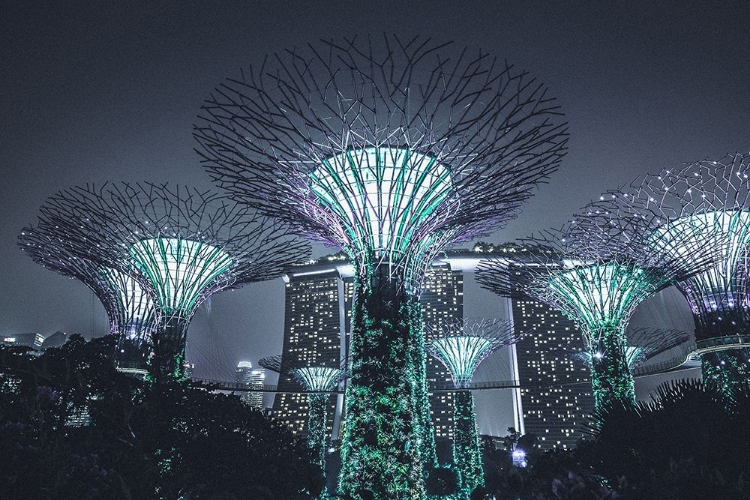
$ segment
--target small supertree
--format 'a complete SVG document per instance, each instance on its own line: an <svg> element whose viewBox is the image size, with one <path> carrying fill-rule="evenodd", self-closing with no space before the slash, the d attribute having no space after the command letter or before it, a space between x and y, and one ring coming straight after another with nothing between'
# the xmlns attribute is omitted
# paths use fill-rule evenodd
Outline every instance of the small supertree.
<svg viewBox="0 0 750 500"><path fill-rule="evenodd" d="M69 241L58 239L46 232L32 227L25 227L18 237L18 246L36 262L65 276L81 281L99 298L108 316L109 322L109 333L117 336L116 358L122 367L134 363L138 366L143 365L147 351L146 347L151 339L151 335L156 325L156 313L153 301L149 295L134 278L116 269L79 257L68 248Z"/></svg>
<svg viewBox="0 0 750 500"><path fill-rule="evenodd" d="M316 463L325 472L325 458L327 447L327 438L326 425L327 419L326 410L331 392L348 374L343 368L323 366L289 366L284 364L280 355L259 359L259 365L267 369L283 374L290 374L308 393L308 445L313 451Z"/></svg>
<svg viewBox="0 0 750 500"><path fill-rule="evenodd" d="M625 352L626 362L631 373L648 360L660 354L688 341L691 336L682 330L641 327L628 329L626 333L626 343ZM597 352L583 351L572 355L573 358L589 367L592 365L592 358L602 357L603 353Z"/></svg>
<svg viewBox="0 0 750 500"><path fill-rule="evenodd" d="M473 394L470 389L472 376L482 360L498 349L518 342L523 336L516 333L511 322L499 320L468 320L448 321L426 326L431 340L426 343L427 352L444 364L449 371L457 391L454 401L453 440L453 463L460 476L460 489L467 494L480 485L484 484L484 479L475 414Z"/></svg>
<svg viewBox="0 0 750 500"><path fill-rule="evenodd" d="M641 302L664 288L707 266L711 258L700 248L693 249L693 260L677 259L668 251L650 248L643 240L633 239L615 223L598 228L594 223L599 214L587 211L558 231L548 231L526 241L528 250L523 257L511 262L508 258L493 258L479 263L476 274L477 281L485 288L504 296L535 299L558 309L579 325L587 352L592 353L591 374L592 391L597 409L618 402L622 404L635 404L634 380L627 363L625 331L632 313Z"/></svg>
<svg viewBox="0 0 750 500"><path fill-rule="evenodd" d="M407 40L385 35L311 45L275 55L256 68L224 82L207 101L195 133L205 165L216 180L242 202L290 222L301 233L341 248L353 262L357 274L351 345L351 376L347 391L340 482L341 492L351 495L368 488L380 499L424 498L423 467L434 464L427 394L419 293L425 270L435 255L448 244L501 225L514 216L537 184L555 170L566 149L567 135L557 105L540 83L481 51L455 50L451 44L440 44L418 37Z"/></svg>
<svg viewBox="0 0 750 500"><path fill-rule="evenodd" d="M727 156L719 161L700 161L678 169L665 169L656 175L648 175L636 180L628 189L607 195L597 208L609 212L614 217L639 222L628 225L633 237L647 237L655 249L669 248L675 258L692 259L692 250L697 247L713 249L715 263L705 270L677 283L677 288L685 295L692 310L698 347L715 339L736 338L730 349L702 354L703 378L717 383L730 393L736 384L745 384L750 373L750 349L738 347L747 342L741 338L750 332L750 269L747 258L750 241L750 167L747 156L736 154Z"/></svg>
<svg viewBox="0 0 750 500"><path fill-rule="evenodd" d="M154 298L160 323L151 336L152 359L150 368L155 378L182 376L187 331L191 317L199 305L213 293L251 282L275 278L281 274L285 265L302 259L310 249L307 244L284 236L284 225L267 219L219 194L178 186L157 185L148 183L109 183L98 187L91 185L71 188L52 195L42 207L36 232L45 234L65 247L66 251L91 267L102 266L131 277Z"/></svg>

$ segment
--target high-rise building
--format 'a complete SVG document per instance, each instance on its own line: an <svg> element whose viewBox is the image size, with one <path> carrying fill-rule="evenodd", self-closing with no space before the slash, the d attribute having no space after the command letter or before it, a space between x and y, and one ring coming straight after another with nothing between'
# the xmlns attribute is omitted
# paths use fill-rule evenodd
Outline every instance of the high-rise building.
<svg viewBox="0 0 750 500"><path fill-rule="evenodd" d="M352 303L354 291L353 271L343 256L337 255L323 258L313 264L297 268L286 275L284 340L282 358L285 362L298 365L339 367L341 360L347 358L350 332ZM427 323L447 319L463 317L463 277L461 272L452 271L447 263L436 263L426 277L421 298L423 321ZM294 433L305 433L307 424L307 396L296 392L301 388L289 375L281 375L273 407L274 416L289 426ZM452 392L438 392L430 395L431 411L436 437L450 437L452 430ZM333 439L337 439L343 408L343 393L336 398L331 398L328 427ZM443 365L433 359L427 358L427 377L430 383L452 384L450 375Z"/></svg>
<svg viewBox="0 0 750 500"><path fill-rule="evenodd" d="M285 316L282 361L294 366L325 366L338 368L346 356L348 330L350 323L351 296L353 292L351 270L343 258L332 256L307 266L297 268L285 274ZM295 434L307 432L308 397L300 393L301 387L288 373L279 375L278 389L273 406L273 414L276 419L286 424ZM336 398L332 396L326 413L329 417L326 430L336 439L338 432L338 426L343 406L343 395Z"/></svg>
<svg viewBox="0 0 750 500"><path fill-rule="evenodd" d="M516 330L532 332L515 345L517 360L518 377L521 387L521 404L523 419L522 433L536 435L539 439L539 446L543 449L570 449L584 434L584 425L593 410L594 402L587 368L575 363L571 358L571 353L584 350L583 340L574 323L557 310L537 301L513 299L512 304L513 319Z"/></svg>
<svg viewBox="0 0 750 500"><path fill-rule="evenodd" d="M251 388L262 389L265 383L265 369L261 368L257 368L253 369L251 361L240 361L237 366L235 379L237 383L243 384L247 387ZM249 406L260 409L264 409L263 398L263 392L255 392L247 391L240 394L240 399Z"/></svg>

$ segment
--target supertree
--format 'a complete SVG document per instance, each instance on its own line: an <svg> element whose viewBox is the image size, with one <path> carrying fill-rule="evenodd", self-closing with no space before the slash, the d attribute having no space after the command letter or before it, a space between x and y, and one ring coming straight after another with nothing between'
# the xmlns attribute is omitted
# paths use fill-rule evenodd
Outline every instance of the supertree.
<svg viewBox="0 0 750 500"><path fill-rule="evenodd" d="M109 333L117 336L116 358L122 367L129 367L132 362L138 366L143 365L147 351L146 346L149 342L157 320L155 308L150 296L132 277L114 268L105 266L77 256L68 247L68 241L58 239L46 232L32 227L24 227L18 238L18 246L37 263L64 276L81 281L99 298L108 316L109 322Z"/></svg>
<svg viewBox="0 0 750 500"><path fill-rule="evenodd" d="M484 483L484 479L475 414L473 394L470 389L472 376L482 360L498 349L518 342L524 335L515 333L512 322L500 320L481 320L465 319L467 320L447 321L426 326L431 338L425 345L427 352L444 364L449 371L457 391L454 402L453 441L453 463L460 475L460 489L467 494Z"/></svg>
<svg viewBox="0 0 750 500"><path fill-rule="evenodd" d="M316 463L325 472L325 456L327 447L326 426L327 419L326 410L331 392L347 376L347 372L343 369L338 367L318 366L297 366L282 363L282 356L278 355L259 359L259 364L265 368L283 374L290 374L308 393L308 445L313 451Z"/></svg>
<svg viewBox="0 0 750 500"><path fill-rule="evenodd" d="M677 258L666 248L655 249L650 247L645 240L634 238L622 228L618 218L600 227L597 210L586 210L558 231L546 231L526 240L527 250L522 258L511 261L507 258L493 258L479 263L476 274L477 281L485 288L500 295L516 298L532 298L556 308L579 325L586 350L592 354L591 380L596 409L615 404L635 404L634 380L627 363L625 331L633 311L646 298L709 265L711 255L701 248L692 248L692 260Z"/></svg>
<svg viewBox="0 0 750 500"><path fill-rule="evenodd" d="M448 244L499 226L514 216L537 184L555 170L566 150L567 134L558 107L542 84L481 51L460 50L419 37L407 40L386 36L324 42L279 53L234 79L227 79L206 102L194 133L205 165L215 180L241 201L293 224L300 233L343 249L357 270L351 346L351 376L347 391L340 482L342 493L353 495L367 488L378 498L423 498L424 492L423 468L436 464L430 426L419 297L422 278L433 257Z"/></svg>
<svg viewBox="0 0 750 500"><path fill-rule="evenodd" d="M627 365L631 373L648 360L686 342L690 339L690 335L683 331L675 329L667 329L646 327L628 328L626 335L625 357ZM590 367L593 359L604 355L599 352L582 351L571 355L574 359Z"/></svg>
<svg viewBox="0 0 750 500"><path fill-rule="evenodd" d="M627 189L610 193L596 204L598 210L607 212L618 219L636 221L627 225L634 237L647 237L653 248L669 250L677 259L693 259L692 251L695 247L713 249L714 265L675 284L690 304L695 326L695 335L698 347L720 341L727 349L704 353L702 357L703 378L715 382L729 393L736 385L746 383L750 370L750 350L741 346L748 343L747 335L750 331L750 279L748 263L748 245L750 241L750 194L748 176L750 169L746 156L734 154L717 161L700 161L675 169L665 169L655 175L647 175L634 181Z"/></svg>
<svg viewBox="0 0 750 500"><path fill-rule="evenodd" d="M213 293L252 282L275 278L281 274L285 265L303 258L309 250L309 244L284 236L284 224L259 216L256 212L229 200L226 196L181 186L158 185L149 183L107 183L99 187L89 185L70 188L53 194L41 208L36 233L45 234L90 268L102 266L131 277L152 296L159 320L158 326L152 333L149 346L153 354L149 368L154 378L182 376L187 330L192 316L199 305Z"/></svg>

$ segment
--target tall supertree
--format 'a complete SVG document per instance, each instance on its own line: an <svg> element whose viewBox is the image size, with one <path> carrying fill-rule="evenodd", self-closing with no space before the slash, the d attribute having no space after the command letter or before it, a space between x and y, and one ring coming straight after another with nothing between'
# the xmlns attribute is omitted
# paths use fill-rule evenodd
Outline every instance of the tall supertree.
<svg viewBox="0 0 750 500"><path fill-rule="evenodd" d="M599 227L596 210L586 211L559 231L547 231L527 240L527 253L511 263L507 258L493 258L479 263L476 274L477 281L485 288L500 295L516 298L532 298L556 308L578 324L587 350L592 355L591 382L596 408L615 404L635 404L634 380L627 362L625 333L630 318L636 307L648 297L709 265L711 255L701 248L692 248L692 259L677 258L665 248L652 249L645 240L633 238L615 221Z"/></svg>
<svg viewBox="0 0 750 500"><path fill-rule="evenodd" d="M472 376L482 360L498 349L518 342L523 335L515 333L512 323L508 321L496 320L467 320L449 321L427 326L432 339L425 344L427 352L444 364L451 374L452 379L457 390L454 401L453 440L453 463L460 476L460 490L467 494L484 483L484 477L475 416L474 399L470 388Z"/></svg>
<svg viewBox="0 0 750 500"><path fill-rule="evenodd" d="M650 359L688 341L691 336L682 330L645 327L629 328L626 333L626 343L625 352L626 362L631 373L637 368ZM572 358L591 368L592 359L600 357L604 354L600 352L583 351L573 354Z"/></svg>
<svg viewBox="0 0 750 500"><path fill-rule="evenodd" d="M265 368L283 374L290 374L308 393L308 445L313 451L316 463L325 472L325 457L327 446L327 438L326 425L327 419L326 410L330 397L331 391L348 375L345 370L337 367L319 366L296 366L282 363L282 356L276 355L259 360L259 364Z"/></svg>
<svg viewBox="0 0 750 500"><path fill-rule="evenodd" d="M234 202L223 195L181 186L158 185L149 183L108 183L99 187L88 185L63 190L50 197L40 210L39 223L34 231L62 244L67 252L90 267L102 266L131 277L152 296L160 323L151 336L150 347L153 353L150 370L155 378L182 376L187 330L192 316L199 305L213 293L252 282L275 278L281 274L285 265L302 259L310 249L306 243L284 236L284 224L259 216L256 212Z"/></svg>
<svg viewBox="0 0 750 500"><path fill-rule="evenodd" d="M107 313L109 321L109 333L117 336L118 341L115 355L121 366L129 366L131 362L139 366L144 364L148 352L145 348L150 341L157 319L153 301L149 295L134 278L118 270L87 259L79 258L68 246L69 241L59 239L45 231L26 226L21 232L18 238L18 246L36 262L67 277L81 281L98 297Z"/></svg>
<svg viewBox="0 0 750 500"><path fill-rule="evenodd" d="M597 208L608 212L619 219L639 221L628 226L634 237L648 237L652 246L658 249L667 248L676 258L692 259L692 248L712 248L715 255L715 264L675 285L687 298L693 314L697 345L717 339L734 339L733 349L702 354L703 379L714 381L730 393L737 384L745 384L750 374L750 349L740 347L750 330L750 278L748 262L748 245L750 241L750 164L746 155L734 154L717 161L699 161L677 169L664 169L659 174L643 176L621 192L609 193L602 202L597 203Z"/></svg>
<svg viewBox="0 0 750 500"><path fill-rule="evenodd" d="M300 233L343 249L357 270L351 346L351 376L347 391L340 485L343 494L358 495L358 490L371 490L377 498L424 498L423 468L434 464L425 375L425 361L418 300L423 276L433 257L447 245L501 225L514 216L537 184L555 170L565 152L567 136L558 107L543 86L523 72L481 51L462 50L419 37L406 40L387 35L322 42L286 51L266 59L261 65L224 82L206 102L194 133L205 165L215 180L242 202L290 222Z"/></svg>

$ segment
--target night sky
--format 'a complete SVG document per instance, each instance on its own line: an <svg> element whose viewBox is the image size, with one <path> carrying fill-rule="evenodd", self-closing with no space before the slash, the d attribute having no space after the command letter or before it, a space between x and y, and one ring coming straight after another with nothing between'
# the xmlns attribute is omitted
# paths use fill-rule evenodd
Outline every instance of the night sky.
<svg viewBox="0 0 750 500"><path fill-rule="evenodd" d="M750 6L747 2L500 2L413 1L227 2L153 2L134 7L132 2L16 2L0 4L0 166L2 173L0 227L0 335L37 331L47 334L59 330L99 335L107 331L104 310L86 286L41 268L16 247L16 235L24 225L36 223L37 209L56 190L74 185L111 180L169 182L211 187L209 178L199 165L191 130L202 102L217 84L270 53L320 39L392 32L406 38L416 33L484 49L534 74L557 97L569 123L569 151L559 171L538 192L517 219L489 239L500 243L561 224L580 207L604 191L628 184L640 175L702 159L719 159L727 153L750 151L750 44L747 34ZM229 372L240 358L252 361L282 351L283 283L280 279L217 295L195 317L188 336L194 355L221 359ZM635 322L690 328L691 322L680 298L672 294L654 299L637 312ZM466 315L492 315L498 301L467 279Z"/></svg>

